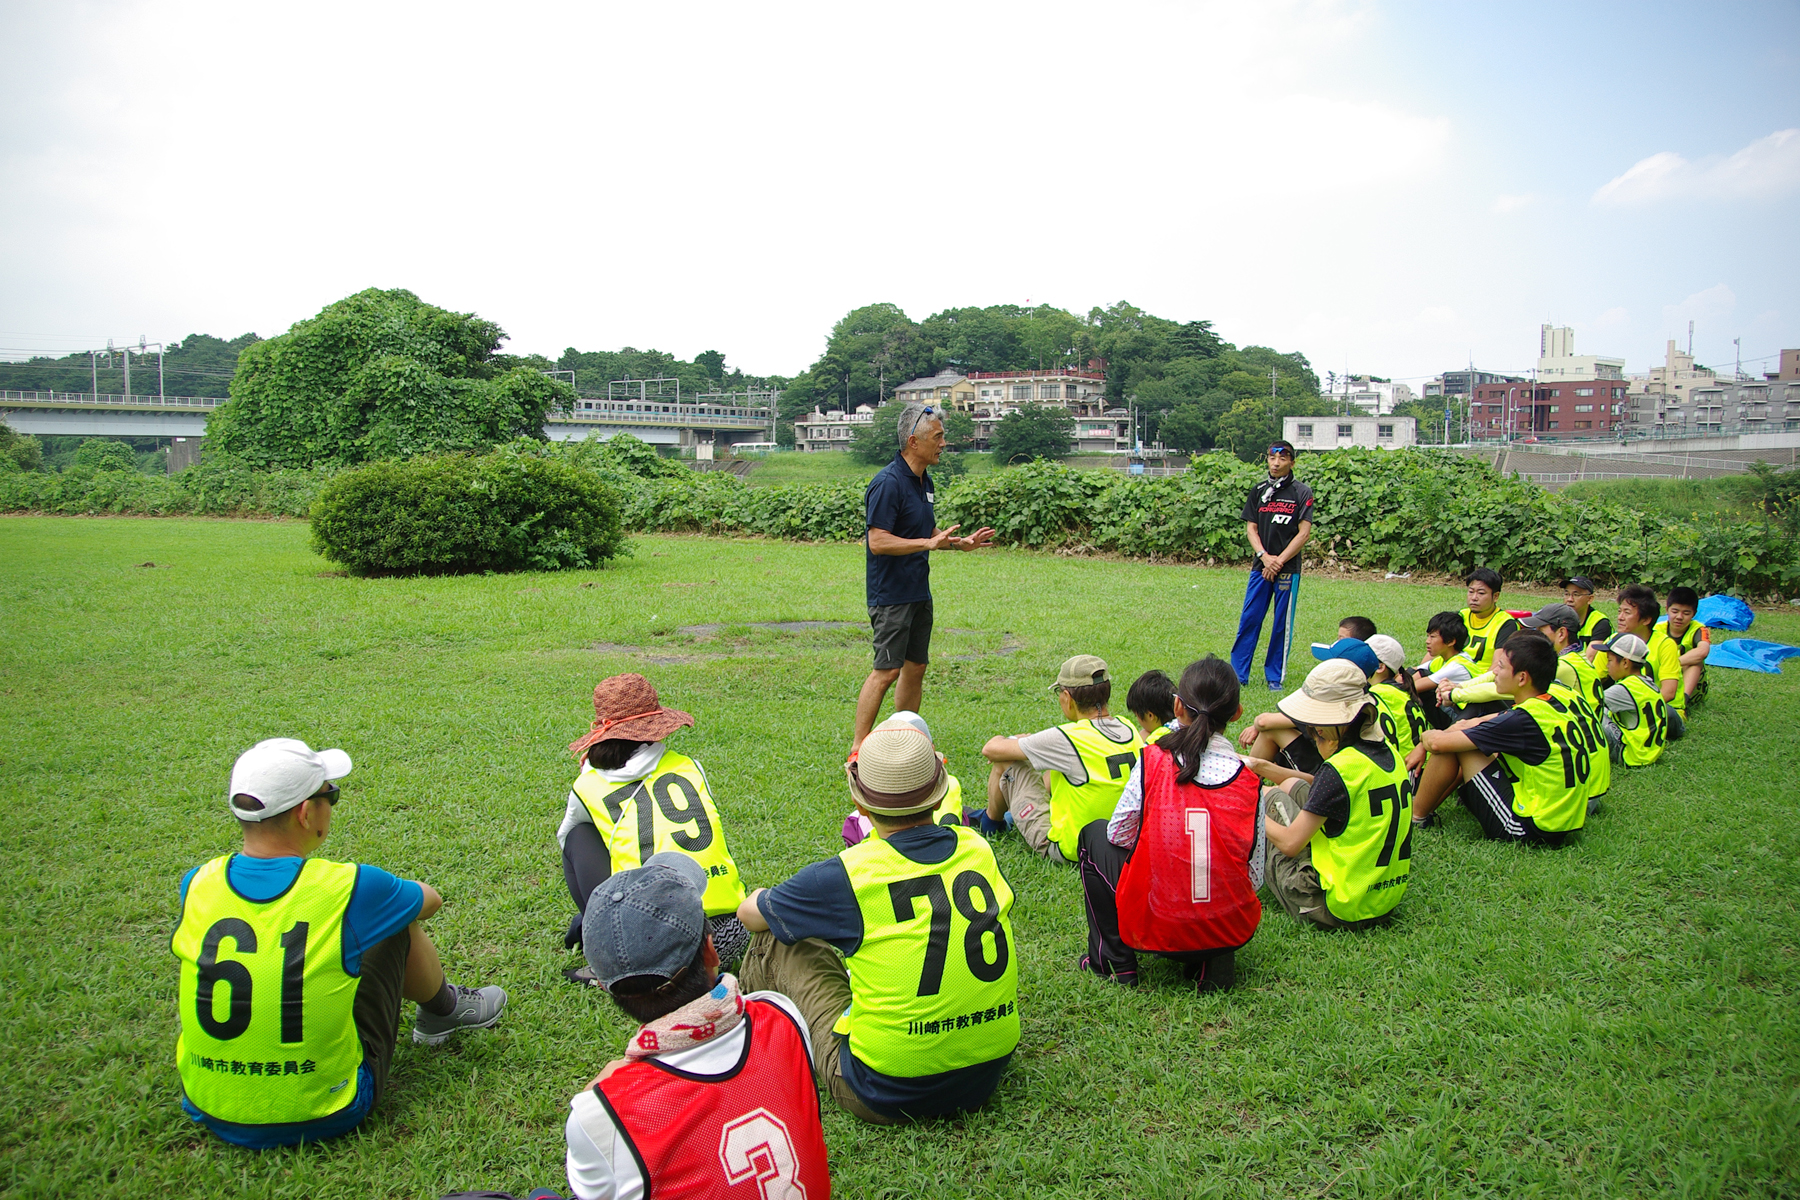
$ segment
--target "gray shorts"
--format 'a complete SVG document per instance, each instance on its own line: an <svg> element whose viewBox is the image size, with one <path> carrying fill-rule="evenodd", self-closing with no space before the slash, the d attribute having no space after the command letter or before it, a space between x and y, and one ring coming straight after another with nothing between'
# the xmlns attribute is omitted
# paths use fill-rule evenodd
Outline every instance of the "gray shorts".
<svg viewBox="0 0 1800 1200"><path fill-rule="evenodd" d="M874 669L879 670L898 670L907 662L925 664L929 662L929 645L933 622L933 603L928 599L923 601L897 605L873 606L868 609L873 630L874 652Z"/></svg>

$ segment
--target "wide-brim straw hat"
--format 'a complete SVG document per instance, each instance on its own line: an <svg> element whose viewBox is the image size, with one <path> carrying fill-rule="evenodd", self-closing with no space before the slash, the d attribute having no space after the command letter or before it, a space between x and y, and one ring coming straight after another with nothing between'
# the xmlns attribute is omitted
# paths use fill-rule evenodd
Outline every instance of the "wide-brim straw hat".
<svg viewBox="0 0 1800 1200"><path fill-rule="evenodd" d="M657 742L679 728L696 724L693 716L686 712L664 707L660 703L656 690L649 680L640 674L628 673L607 678L595 686L594 693L595 718L590 733L570 744L569 751L577 758L583 757L594 744L609 740L626 740L638 742Z"/></svg>
<svg viewBox="0 0 1800 1200"><path fill-rule="evenodd" d="M852 797L870 812L888 816L907 816L935 808L948 791L949 779L942 757L937 753L929 737L910 725L886 724L871 732L845 767Z"/></svg>
<svg viewBox="0 0 1800 1200"><path fill-rule="evenodd" d="M1377 702L1368 692L1368 679L1361 667L1345 659L1333 659L1322 662L1308 674L1300 689L1278 701L1278 709L1298 723L1315 726L1335 726L1360 725L1377 715L1372 711ZM1366 709L1371 709L1360 721L1357 715Z"/></svg>

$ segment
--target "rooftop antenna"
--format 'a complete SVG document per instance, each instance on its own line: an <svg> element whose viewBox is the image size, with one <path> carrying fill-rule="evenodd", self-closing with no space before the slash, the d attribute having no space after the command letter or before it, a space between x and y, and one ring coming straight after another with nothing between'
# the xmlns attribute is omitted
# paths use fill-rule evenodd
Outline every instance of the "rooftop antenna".
<svg viewBox="0 0 1800 1200"><path fill-rule="evenodd" d="M1688 343L1687 352L1690 359L1693 354L1693 343L1695 324L1694 320L1690 318L1688 333Z"/></svg>

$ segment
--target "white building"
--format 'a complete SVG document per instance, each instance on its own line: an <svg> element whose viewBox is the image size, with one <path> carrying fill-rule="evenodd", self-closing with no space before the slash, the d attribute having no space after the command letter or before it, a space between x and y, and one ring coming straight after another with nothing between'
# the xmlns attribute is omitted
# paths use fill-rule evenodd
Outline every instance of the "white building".
<svg viewBox="0 0 1800 1200"><path fill-rule="evenodd" d="M795 443L797 451L812 452L848 449L853 430L857 427L873 424L874 408L865 404L848 413L838 410L821 411L816 407L811 413L795 420Z"/></svg>
<svg viewBox="0 0 1800 1200"><path fill-rule="evenodd" d="M1396 448L1416 445L1417 439L1417 421L1409 416L1342 416L1338 417L1286 417L1283 421L1283 437L1300 450L1326 450L1350 447Z"/></svg>
<svg viewBox="0 0 1800 1200"><path fill-rule="evenodd" d="M1540 384L1561 381L1587 381L1624 378L1624 359L1599 356L1577 356L1574 352L1574 333L1571 327L1555 327L1545 324L1540 328L1540 356L1538 360L1536 382Z"/></svg>
<svg viewBox="0 0 1800 1200"><path fill-rule="evenodd" d="M1344 400L1364 413L1374 416L1391 414L1397 405L1417 398L1408 384L1377 380L1367 376L1353 376L1344 382L1341 389L1331 392L1331 398Z"/></svg>
<svg viewBox="0 0 1800 1200"><path fill-rule="evenodd" d="M1061 368L999 372L973 372L967 380L976 393L972 408L978 449L988 450L995 427L1009 414L1026 405L1061 408L1074 417L1073 452L1122 452L1130 449L1130 418L1127 410L1107 406L1104 370L1096 359L1084 368Z"/></svg>

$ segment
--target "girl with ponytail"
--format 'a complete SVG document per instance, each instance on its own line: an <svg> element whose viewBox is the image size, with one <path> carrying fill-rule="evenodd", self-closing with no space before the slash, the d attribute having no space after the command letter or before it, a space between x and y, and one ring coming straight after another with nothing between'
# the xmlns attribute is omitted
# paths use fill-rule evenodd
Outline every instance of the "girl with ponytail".
<svg viewBox="0 0 1800 1200"><path fill-rule="evenodd" d="M1079 861L1089 928L1089 950L1078 965L1118 984L1135 985L1138 974L1137 952L1147 952L1177 960L1200 992L1229 988L1235 980L1235 950L1248 942L1260 922L1261 906L1256 896L1266 855L1259 809L1260 780L1244 764L1222 733L1241 713L1237 676L1227 661L1211 656L1186 667L1175 689L1175 714L1180 727L1146 748L1129 779L1111 820L1091 822L1080 834Z"/></svg>

